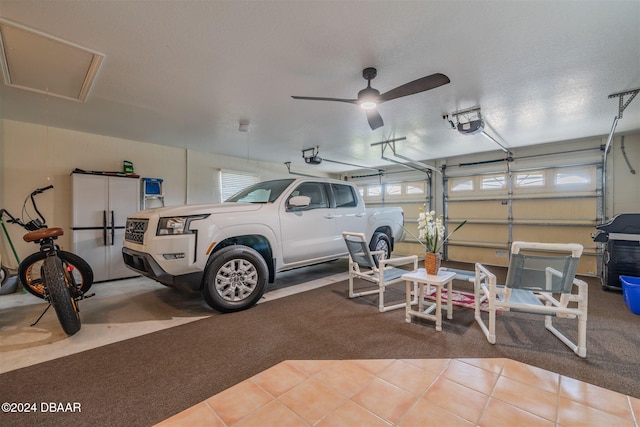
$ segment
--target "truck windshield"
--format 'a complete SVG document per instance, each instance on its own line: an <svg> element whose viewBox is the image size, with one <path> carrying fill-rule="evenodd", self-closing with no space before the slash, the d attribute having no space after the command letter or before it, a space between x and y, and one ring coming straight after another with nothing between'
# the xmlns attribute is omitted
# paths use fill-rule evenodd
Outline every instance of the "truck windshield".
<svg viewBox="0 0 640 427"><path fill-rule="evenodd" d="M273 203L280 195L294 180L292 179L283 179L281 180L277 180L261 182L248 187L226 200L226 202L251 203Z"/></svg>

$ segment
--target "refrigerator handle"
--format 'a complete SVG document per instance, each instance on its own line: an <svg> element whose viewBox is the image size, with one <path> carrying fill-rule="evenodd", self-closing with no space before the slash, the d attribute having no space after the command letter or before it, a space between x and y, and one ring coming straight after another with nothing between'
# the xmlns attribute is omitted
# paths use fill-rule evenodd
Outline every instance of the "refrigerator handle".
<svg viewBox="0 0 640 427"><path fill-rule="evenodd" d="M115 227L114 212L112 209L111 214L111 243L112 247L114 245L115 235Z"/></svg>
<svg viewBox="0 0 640 427"><path fill-rule="evenodd" d="M103 212L103 245L106 246L107 246L107 214L105 209Z"/></svg>

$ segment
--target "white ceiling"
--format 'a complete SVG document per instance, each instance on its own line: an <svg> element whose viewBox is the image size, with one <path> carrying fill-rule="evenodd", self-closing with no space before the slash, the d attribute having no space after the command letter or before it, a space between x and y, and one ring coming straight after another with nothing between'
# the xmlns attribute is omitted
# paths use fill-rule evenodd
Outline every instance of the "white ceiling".
<svg viewBox="0 0 640 427"><path fill-rule="evenodd" d="M123 138L278 163L290 162L296 171L340 171L354 168L324 161L320 166L305 165L301 149L319 146L320 157L366 166L384 166L380 146L369 145L393 137L407 137L396 145L397 153L420 161L499 149L497 144L480 135L465 136L447 127L443 115L479 105L488 133L507 148L607 135L618 112L618 98L608 99L609 94L640 87L640 1L425 1L317 1L220 1L0 0L1 17L104 54L105 58L84 104L0 85L0 117ZM432 90L385 103L378 107L386 125L372 132L361 109L352 104L291 99L291 95L354 98L366 85L361 69L372 66L379 70L371 85L382 92L432 73L446 73L452 83ZM640 97L629 104L617 126L617 133L640 130ZM238 132L239 120L250 121L250 132Z"/></svg>

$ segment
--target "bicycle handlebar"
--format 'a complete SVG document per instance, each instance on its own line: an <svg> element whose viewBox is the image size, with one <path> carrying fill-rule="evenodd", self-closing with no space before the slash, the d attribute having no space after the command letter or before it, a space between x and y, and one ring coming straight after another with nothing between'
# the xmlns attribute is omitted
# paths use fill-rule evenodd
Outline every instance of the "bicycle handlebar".
<svg viewBox="0 0 640 427"><path fill-rule="evenodd" d="M36 189L35 191L31 193L31 195L35 195L40 194L47 190L54 188L53 184L48 186Z"/></svg>
<svg viewBox="0 0 640 427"><path fill-rule="evenodd" d="M33 223L33 227L42 228L46 228L46 220L42 213L39 210L34 199L34 195L40 194L49 189L53 189L53 185L48 185L50 186L43 187L35 190L30 196L33 207L36 212L42 221L39 223L35 220L30 222Z"/></svg>

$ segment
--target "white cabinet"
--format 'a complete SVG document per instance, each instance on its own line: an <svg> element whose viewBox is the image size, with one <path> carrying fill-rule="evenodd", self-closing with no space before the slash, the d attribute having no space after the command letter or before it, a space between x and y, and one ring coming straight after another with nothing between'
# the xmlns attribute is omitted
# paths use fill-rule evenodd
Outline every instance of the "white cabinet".
<svg viewBox="0 0 640 427"><path fill-rule="evenodd" d="M73 251L87 261L93 269L95 281L103 281L135 276L134 272L125 266L121 254L127 216L139 210L140 192L139 178L113 176L107 175L72 173L72 221Z"/></svg>

